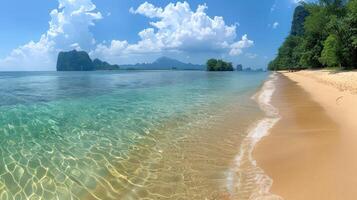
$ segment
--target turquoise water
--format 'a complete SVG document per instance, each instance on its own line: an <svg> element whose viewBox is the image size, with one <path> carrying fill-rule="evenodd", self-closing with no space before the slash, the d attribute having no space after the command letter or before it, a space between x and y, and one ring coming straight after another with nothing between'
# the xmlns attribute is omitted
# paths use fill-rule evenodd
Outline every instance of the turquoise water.
<svg viewBox="0 0 357 200"><path fill-rule="evenodd" d="M152 199L214 199L224 191L224 172L228 167L230 161L239 150L239 143L245 135L244 129L263 115L251 97L258 90L268 75L267 73L212 73L192 71L134 71L130 72L18 72L0 73L0 199L137 199L141 198Z"/></svg>

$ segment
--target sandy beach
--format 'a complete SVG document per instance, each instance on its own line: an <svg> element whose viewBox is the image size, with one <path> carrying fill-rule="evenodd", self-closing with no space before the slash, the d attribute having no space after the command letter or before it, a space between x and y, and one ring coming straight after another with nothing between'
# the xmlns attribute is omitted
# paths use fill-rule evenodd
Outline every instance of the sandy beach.
<svg viewBox="0 0 357 200"><path fill-rule="evenodd" d="M303 71L293 73L283 72L279 74L279 79L276 84L277 89L273 97L273 105L277 107L282 118L270 131L270 135L262 139L254 151L254 156L260 166L273 180L271 192L289 200L315 199L334 200L341 199L345 200L356 199L357 195L356 187L357 183L356 173L357 165L357 125L356 121L357 111L357 72L342 72L336 73L328 71Z"/></svg>

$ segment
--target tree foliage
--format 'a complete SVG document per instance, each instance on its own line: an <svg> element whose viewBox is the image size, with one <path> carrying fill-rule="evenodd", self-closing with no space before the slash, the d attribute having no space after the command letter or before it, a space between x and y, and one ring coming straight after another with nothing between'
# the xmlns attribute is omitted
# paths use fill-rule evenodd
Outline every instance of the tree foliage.
<svg viewBox="0 0 357 200"><path fill-rule="evenodd" d="M357 0L321 0L316 3L303 3L295 9L291 32L278 51L277 57L270 63L268 68L271 70L298 69L307 68L318 68L339 66L343 68L357 68Z"/></svg>
<svg viewBox="0 0 357 200"><path fill-rule="evenodd" d="M323 50L321 54L320 61L323 64L329 67L335 67L340 63L339 54L339 46L337 37L334 35L330 35L325 41L323 45Z"/></svg>
<svg viewBox="0 0 357 200"><path fill-rule="evenodd" d="M234 70L233 67L232 63L223 61L224 60L210 59L209 59L206 64L207 66L207 71L232 71Z"/></svg>

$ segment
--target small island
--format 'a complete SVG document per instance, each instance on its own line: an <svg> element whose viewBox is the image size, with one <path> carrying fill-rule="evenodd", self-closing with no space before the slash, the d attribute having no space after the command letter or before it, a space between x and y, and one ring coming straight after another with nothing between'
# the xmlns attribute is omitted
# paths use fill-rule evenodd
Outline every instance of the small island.
<svg viewBox="0 0 357 200"><path fill-rule="evenodd" d="M57 65L57 71L85 71L106 70L118 70L120 69L118 65L112 65L106 62L102 61L98 59L94 59L94 61L92 61L87 52L83 51L72 50L74 51L64 52L60 52L58 56Z"/></svg>
<svg viewBox="0 0 357 200"><path fill-rule="evenodd" d="M224 60L218 59L209 59L206 64L207 66L207 71L234 71L234 69L232 63L223 61Z"/></svg>

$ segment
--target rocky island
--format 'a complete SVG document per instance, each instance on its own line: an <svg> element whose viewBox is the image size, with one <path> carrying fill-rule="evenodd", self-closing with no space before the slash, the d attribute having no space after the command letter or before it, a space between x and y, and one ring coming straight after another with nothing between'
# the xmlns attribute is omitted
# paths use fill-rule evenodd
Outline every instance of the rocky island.
<svg viewBox="0 0 357 200"><path fill-rule="evenodd" d="M87 52L83 51L72 50L74 51L64 52L60 52L58 56L57 65L56 69L58 70L56 71L85 71L106 70L119 70L119 66L117 65L112 65L106 62L102 61L98 59L95 59L92 61Z"/></svg>

